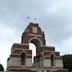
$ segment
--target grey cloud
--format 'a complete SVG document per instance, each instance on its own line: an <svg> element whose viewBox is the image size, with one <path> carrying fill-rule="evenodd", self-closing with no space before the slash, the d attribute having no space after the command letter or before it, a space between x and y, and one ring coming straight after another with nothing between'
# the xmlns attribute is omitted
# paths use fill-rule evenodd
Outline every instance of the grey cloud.
<svg viewBox="0 0 72 72"><path fill-rule="evenodd" d="M30 2L29 0L2 0L2 1L0 1L0 20L5 22L7 25L9 25L9 26L14 26L15 27L17 26L17 27L20 27L21 26L21 27L24 26L22 24L24 24L25 21L26 21L26 18L27 16L37 16L37 14L40 14L41 13L44 6L43 5L44 2L41 3L41 0L40 0L40 2L37 1L36 0L31 0ZM21 26L22 25L22 26Z"/></svg>
<svg viewBox="0 0 72 72"><path fill-rule="evenodd" d="M29 16L31 16L31 20L32 19L35 17L39 18L38 19L38 23L39 21L40 25L45 32L47 40L48 42L48 40L58 42L63 40L71 36L71 32L66 29L66 26L69 25L71 15L70 11L71 13L70 9L71 11L71 7L70 5L72 4L70 3L71 1L63 0L58 0L60 1L54 0L49 1L51 0L43 0L45 1L39 0L3 0L1 1L0 2L0 21L5 22L3 23L11 27L16 28L19 30L17 31L22 31L28 24L27 25L27 21L26 17ZM69 6L69 2L70 4Z"/></svg>

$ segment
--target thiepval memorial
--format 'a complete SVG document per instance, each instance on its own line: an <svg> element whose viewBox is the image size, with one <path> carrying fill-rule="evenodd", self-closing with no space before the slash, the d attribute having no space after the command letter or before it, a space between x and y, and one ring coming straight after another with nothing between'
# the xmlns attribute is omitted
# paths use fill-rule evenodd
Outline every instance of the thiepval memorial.
<svg viewBox="0 0 72 72"><path fill-rule="evenodd" d="M55 51L55 47L51 46L46 46L45 34L44 33L41 29L37 23L30 22L26 29L25 30L22 34L21 41L21 43L15 43L13 44L11 49L11 53L8 59L7 60L7 72L68 72L66 68L65 70L63 67L63 60L61 56L60 57L60 53ZM32 50L29 49L29 43L33 43L36 47L36 56L34 56L34 61L32 64Z"/></svg>

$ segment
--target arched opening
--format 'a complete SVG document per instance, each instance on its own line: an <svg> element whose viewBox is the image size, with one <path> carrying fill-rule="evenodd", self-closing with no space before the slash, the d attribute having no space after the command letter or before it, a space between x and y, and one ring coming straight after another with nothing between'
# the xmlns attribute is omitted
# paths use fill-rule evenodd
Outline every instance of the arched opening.
<svg viewBox="0 0 72 72"><path fill-rule="evenodd" d="M32 51L32 63L34 63L34 56L36 56L37 50L40 48L41 44L40 40L36 39L31 39L29 42L29 49L33 50Z"/></svg>
<svg viewBox="0 0 72 72"><path fill-rule="evenodd" d="M32 43L35 44L37 50L38 47L39 49L41 45L42 47L42 42L39 38L33 37L35 38L31 38L28 43Z"/></svg>
<svg viewBox="0 0 72 72"><path fill-rule="evenodd" d="M36 47L33 43L29 43L29 49L32 50L32 63L34 63L34 56L36 56Z"/></svg>
<svg viewBox="0 0 72 72"><path fill-rule="evenodd" d="M0 72L4 72L4 66L3 68L2 64L0 64Z"/></svg>
<svg viewBox="0 0 72 72"><path fill-rule="evenodd" d="M26 57L26 55L23 51L21 54L21 65L25 65Z"/></svg>
<svg viewBox="0 0 72 72"><path fill-rule="evenodd" d="M51 66L54 66L54 54L52 54L51 57Z"/></svg>

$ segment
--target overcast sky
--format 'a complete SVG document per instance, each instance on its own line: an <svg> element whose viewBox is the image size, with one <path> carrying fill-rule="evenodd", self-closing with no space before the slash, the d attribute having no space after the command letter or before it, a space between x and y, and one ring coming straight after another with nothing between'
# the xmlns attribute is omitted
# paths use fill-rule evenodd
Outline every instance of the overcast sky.
<svg viewBox="0 0 72 72"><path fill-rule="evenodd" d="M11 47L13 43L20 43L21 41L21 37L22 33L25 29L29 23L30 22L35 22L39 23L39 25L45 33L46 37L45 35L46 43L47 45L51 46L51 45L56 47L56 51L60 51L61 55L67 54L71 54L72 52L72 0L0 0L0 63L6 68L7 59L9 56L11 51ZM30 19L28 20L27 21L27 16L30 16ZM36 21L32 20L36 17L37 17L37 20Z"/></svg>

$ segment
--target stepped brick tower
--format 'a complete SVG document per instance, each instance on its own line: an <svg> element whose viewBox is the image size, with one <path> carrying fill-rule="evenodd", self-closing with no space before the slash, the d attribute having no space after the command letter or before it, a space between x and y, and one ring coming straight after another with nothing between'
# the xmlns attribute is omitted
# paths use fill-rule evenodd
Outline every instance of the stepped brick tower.
<svg viewBox="0 0 72 72"><path fill-rule="evenodd" d="M11 54L8 59L7 62L7 72L68 72L68 71L67 69L63 69L63 61L61 55L60 57L60 53L55 51L55 47L46 46L46 42L44 33L41 29L37 23L30 23L26 29L22 34L22 37L20 45L19 43L14 43L12 46L11 50ZM32 64L32 50L29 50L29 43L32 43L36 45L36 56L34 57L34 61Z"/></svg>

